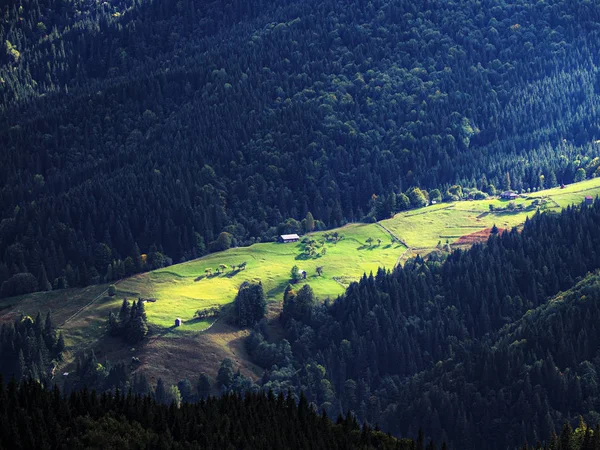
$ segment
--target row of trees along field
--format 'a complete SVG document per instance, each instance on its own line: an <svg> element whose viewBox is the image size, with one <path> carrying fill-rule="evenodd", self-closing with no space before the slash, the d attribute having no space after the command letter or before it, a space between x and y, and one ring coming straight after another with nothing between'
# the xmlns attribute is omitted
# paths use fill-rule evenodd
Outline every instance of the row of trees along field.
<svg viewBox="0 0 600 450"><path fill-rule="evenodd" d="M454 184L485 191L506 186L507 173L515 189L533 189L573 180L581 168L591 177L598 170L598 72L600 4L570 0L526 1L359 0L341 3L333 0L187 1L93 2L40 0L3 3L0 35L0 140L3 144L3 163L0 169L0 279L3 295L98 282L200 255L210 249L268 239L293 227L311 211L317 221L329 227L364 218L370 211L374 193L382 203L372 218L393 213L391 193L405 193L413 186L444 193Z"/></svg>
<svg viewBox="0 0 600 450"><path fill-rule="evenodd" d="M261 322L246 341L249 353L266 371L260 383L268 390L305 392L309 400L332 414L350 409L362 420L378 424L385 430L398 435L410 435L423 426L435 441L446 440L456 448L515 448L527 440L530 444L560 431L561 424L582 414L590 423L598 423L600 356L597 351L600 314L600 275L585 275L600 268L600 200L589 206L570 207L559 214L538 214L526 222L522 232L513 231L491 236L487 244L477 244L467 251L455 250L444 260L435 254L426 260L417 257L389 272L381 270L352 284L341 298L331 304L317 302L309 285L285 289L281 319L285 329L284 340L276 345Z"/></svg>

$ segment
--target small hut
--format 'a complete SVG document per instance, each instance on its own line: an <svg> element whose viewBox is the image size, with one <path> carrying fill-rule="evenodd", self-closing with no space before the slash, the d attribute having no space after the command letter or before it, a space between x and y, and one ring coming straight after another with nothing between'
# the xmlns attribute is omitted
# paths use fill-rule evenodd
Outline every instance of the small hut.
<svg viewBox="0 0 600 450"><path fill-rule="evenodd" d="M175 327L180 327L182 324L182 320L180 318L176 318L175 321Z"/></svg>
<svg viewBox="0 0 600 450"><path fill-rule="evenodd" d="M593 203L593 197L591 196L586 196L585 199L585 204L588 205L592 205Z"/></svg>
<svg viewBox="0 0 600 450"><path fill-rule="evenodd" d="M300 238L298 234L283 234L285 235L280 235L279 240L282 243L288 243L295 242L299 241Z"/></svg>
<svg viewBox="0 0 600 450"><path fill-rule="evenodd" d="M514 200L518 198L519 196L518 194L512 191L506 191L501 193L501 198L504 200Z"/></svg>

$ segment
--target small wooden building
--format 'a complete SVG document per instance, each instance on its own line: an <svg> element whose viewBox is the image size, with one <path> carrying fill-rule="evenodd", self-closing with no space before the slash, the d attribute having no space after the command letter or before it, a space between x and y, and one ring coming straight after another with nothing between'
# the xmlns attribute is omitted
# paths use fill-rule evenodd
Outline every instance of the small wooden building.
<svg viewBox="0 0 600 450"><path fill-rule="evenodd" d="M592 205L593 203L593 197L591 196L586 196L585 199L585 204L588 205Z"/></svg>
<svg viewBox="0 0 600 450"><path fill-rule="evenodd" d="M182 324L182 320L180 318L176 318L175 321L175 327L180 327Z"/></svg>
<svg viewBox="0 0 600 450"><path fill-rule="evenodd" d="M283 234L285 235L280 235L279 240L280 242L285 243L295 242L299 241L300 238L298 234Z"/></svg>
<svg viewBox="0 0 600 450"><path fill-rule="evenodd" d="M506 191L501 193L501 198L505 200L514 200L518 198L519 197L518 194L512 191Z"/></svg>

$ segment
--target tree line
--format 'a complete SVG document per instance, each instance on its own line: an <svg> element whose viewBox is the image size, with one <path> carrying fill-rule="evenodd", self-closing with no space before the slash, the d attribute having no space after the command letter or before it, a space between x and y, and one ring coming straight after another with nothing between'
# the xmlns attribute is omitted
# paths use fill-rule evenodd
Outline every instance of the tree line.
<svg viewBox="0 0 600 450"><path fill-rule="evenodd" d="M194 404L187 403L166 405L156 402L151 396L120 392L99 394L86 389L64 396L58 388L48 389L33 381L17 384L14 380L5 385L0 376L0 449L63 448L66 444L73 449L96 448L197 449L246 448L263 449L281 448L292 449L342 449L353 448L391 450L425 450L422 434L416 442L412 439L396 439L366 424L361 427L353 415L341 416L334 422L312 409L304 396L297 398L292 395L265 393L211 397ZM437 447L431 442L426 449L433 450Z"/></svg>

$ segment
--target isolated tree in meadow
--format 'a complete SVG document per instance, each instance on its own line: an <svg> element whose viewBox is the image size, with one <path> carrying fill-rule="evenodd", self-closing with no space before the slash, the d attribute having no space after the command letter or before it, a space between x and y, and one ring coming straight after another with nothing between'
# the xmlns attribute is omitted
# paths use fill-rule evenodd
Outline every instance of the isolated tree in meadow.
<svg viewBox="0 0 600 450"><path fill-rule="evenodd" d="M116 286L113 284L109 286L108 290L108 294L111 298L112 297L116 295Z"/></svg>
<svg viewBox="0 0 600 450"><path fill-rule="evenodd" d="M219 267L222 272L225 272L226 268L227 270L227 265L224 264L220 264Z"/></svg>
<svg viewBox="0 0 600 450"><path fill-rule="evenodd" d="M291 270L290 274L292 283L297 283L301 278L301 274L299 269L297 265L294 265Z"/></svg>
<svg viewBox="0 0 600 450"><path fill-rule="evenodd" d="M366 242L370 248L371 244L372 246L373 239L372 237L368 237L366 240Z"/></svg>
<svg viewBox="0 0 600 450"><path fill-rule="evenodd" d="M381 239L379 238L377 239L378 245L379 247L381 244Z"/></svg>
<svg viewBox="0 0 600 450"><path fill-rule="evenodd" d="M316 266L316 271L319 277L322 276L323 270L323 266L318 266L317 268Z"/></svg>
<svg viewBox="0 0 600 450"><path fill-rule="evenodd" d="M207 268L206 270L205 268L205 272L207 276L213 275L212 274L212 270L211 268Z"/></svg>

